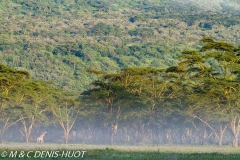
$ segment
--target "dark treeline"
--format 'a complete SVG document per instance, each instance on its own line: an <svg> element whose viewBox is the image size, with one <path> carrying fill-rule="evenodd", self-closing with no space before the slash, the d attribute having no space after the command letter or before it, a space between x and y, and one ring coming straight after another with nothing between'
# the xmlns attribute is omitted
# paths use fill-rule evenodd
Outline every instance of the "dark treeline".
<svg viewBox="0 0 240 160"><path fill-rule="evenodd" d="M32 80L28 72L9 68L2 65L0 67L0 104L0 123L1 142L36 142L36 138L41 134L46 131L45 142L60 143L84 143L107 144L151 144L155 145L162 144L218 144L216 145L231 144L235 147L238 147L240 124L240 109L239 105L240 85L239 81L240 75L240 47L221 41L216 41L210 38L203 38L200 42L202 47L198 50L187 50L182 52L178 57L180 64L165 69L153 68L149 67L145 68L125 68L116 73L109 73L97 70L89 69L88 72L97 76L98 78L88 85L88 89L79 95L74 94L55 87L53 83L49 81Z"/></svg>

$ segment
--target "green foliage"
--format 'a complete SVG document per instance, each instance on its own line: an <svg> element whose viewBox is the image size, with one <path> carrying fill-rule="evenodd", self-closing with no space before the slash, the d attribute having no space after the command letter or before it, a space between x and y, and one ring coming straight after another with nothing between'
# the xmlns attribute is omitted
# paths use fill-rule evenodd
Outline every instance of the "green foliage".
<svg viewBox="0 0 240 160"><path fill-rule="evenodd" d="M149 28L139 28L141 29L138 28L134 30L130 30L129 33L128 31L129 35L134 36L139 36L143 38L148 38L153 36L154 34L154 33L153 29Z"/></svg>
<svg viewBox="0 0 240 160"><path fill-rule="evenodd" d="M163 0L159 1L127 1L93 0L89 1L81 0L55 1L40 1L4 0L0 2L1 12L0 44L1 58L1 63L13 68L18 67L30 71L32 76L37 79L53 80L57 82L58 86L75 91L82 91L86 89L88 84L95 77L84 71L89 68L98 69L106 71L117 72L123 67L148 67L146 66L166 68L178 64L176 58L182 50L193 45L197 45L198 40L204 35L214 37L214 39L225 39L233 43L237 42L237 30L239 19L235 16L229 16L236 14L238 10L234 7L230 9L227 5L210 2L214 7L210 9L205 2L191 2L184 4L181 1L171 0L167 2ZM211 46L219 49L230 48L223 43L219 46ZM216 6L221 6L222 10L218 10Z"/></svg>
<svg viewBox="0 0 240 160"><path fill-rule="evenodd" d="M120 29L106 24L102 22L100 22L96 24L91 30L91 34L95 36L119 36L121 30Z"/></svg>
<svg viewBox="0 0 240 160"><path fill-rule="evenodd" d="M89 119L93 124L95 116L99 120L103 120L102 125L110 120L122 123L131 119L135 127L151 126L158 128L164 127L170 128L179 120L184 121L189 118L183 115L198 116L198 120L209 123L216 136L216 128L220 125L212 119L220 119L222 125L229 122L234 116L238 116L238 85L240 69L239 64L239 46L235 47L238 37L239 17L235 16L238 12L237 5L228 5L223 3L199 1L186 3L176 0L146 1L140 0L127 1L93 0L89 1L83 0L51 0L45 1L1 0L0 5L0 63L5 65L0 66L1 104L2 117L1 121L3 126L7 118L11 117L9 109L17 108L13 115L17 113L21 116L19 119L25 127L25 136L29 136L36 120L40 122L47 120L46 114L53 116L53 110L58 121L67 121L63 115L71 115L70 121L75 123L75 109L79 110L75 95L65 98L60 96L63 92L57 89L53 84L46 80L52 80L56 82L58 87L75 93L85 91L79 101L84 97L84 105L91 106L83 113L84 117L91 115ZM18 118L14 117L8 125L14 124ZM58 100L59 105L53 105ZM163 126L169 122L170 126ZM201 39L204 35L209 37ZM52 106L52 111L47 107ZM6 65L15 69L7 68Z"/></svg>

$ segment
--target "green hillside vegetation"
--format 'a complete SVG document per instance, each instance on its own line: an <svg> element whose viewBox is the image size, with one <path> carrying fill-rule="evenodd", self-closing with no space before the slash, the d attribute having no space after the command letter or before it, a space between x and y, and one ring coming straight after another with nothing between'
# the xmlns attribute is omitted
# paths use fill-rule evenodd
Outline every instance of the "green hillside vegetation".
<svg viewBox="0 0 240 160"><path fill-rule="evenodd" d="M44 130L48 131L49 137L48 141L56 143L74 143L127 144L150 144L154 145L165 144L217 144L220 146L230 144L237 149L239 145L240 122L239 107L240 85L239 81L240 75L240 47L224 41L217 41L206 37L200 40L202 47L196 50L185 50L178 56L179 62L174 66L169 67L165 69L150 67L137 67L125 68L115 73L91 69L86 71L94 75L98 78L88 85L88 89L80 94L73 94L57 87L50 81L32 79L27 71L9 68L3 65L0 66L0 111L1 115L0 120L0 141L1 139L17 142L36 142L36 134Z"/></svg>
<svg viewBox="0 0 240 160"><path fill-rule="evenodd" d="M232 0L221 0L208 2L203 0L146 0L121 1L113 0L48 0L44 1L26 0L0 0L0 127L0 142L36 142L36 138L47 130L46 141L56 143L129 144L139 145L146 144L156 145L163 144L208 144L221 146L231 144L236 149L239 145L240 122L239 109L240 47L239 43L240 31L240 2Z"/></svg>
<svg viewBox="0 0 240 160"><path fill-rule="evenodd" d="M178 64L176 58L183 50L200 47L198 43L201 38L209 36L217 40L225 40L236 45L239 39L240 30L239 9L239 2L227 0L216 2L199 1L155 0L135 0L131 1L125 0L92 0L88 1L84 0L47 0L43 1L27 0L0 0L0 63L16 69L29 71L34 79L51 80L55 81L61 88L73 91L81 92L87 89L90 82L97 77L94 75L87 73L86 69L95 69L115 73L126 67L148 67L165 68Z"/></svg>

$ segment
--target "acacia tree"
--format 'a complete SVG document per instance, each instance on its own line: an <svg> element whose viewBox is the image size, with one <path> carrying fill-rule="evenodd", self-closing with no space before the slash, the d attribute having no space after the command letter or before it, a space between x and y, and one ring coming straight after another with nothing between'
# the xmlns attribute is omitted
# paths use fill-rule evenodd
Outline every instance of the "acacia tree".
<svg viewBox="0 0 240 160"><path fill-rule="evenodd" d="M72 128L75 123L78 116L79 116L80 110L81 109L78 101L76 101L76 97L73 96L63 92L63 91L58 90L58 93L55 94L55 100L51 102L50 109L51 113L52 113L62 128L63 130L65 141L66 144L70 143L69 142L69 134ZM59 95L60 94L62 95Z"/></svg>
<svg viewBox="0 0 240 160"><path fill-rule="evenodd" d="M207 98L210 98L205 94L207 93L201 94L203 95L201 98L200 94L202 90L200 89L204 86L200 85L204 82L204 77L208 76L208 74L210 70L210 68L204 64L204 60L202 56L198 51L192 50L186 50L188 51L183 51L181 55L177 57L181 59L181 61L179 64L178 68L180 68L186 73L184 74L185 82L186 86L192 91L188 92L184 92L185 96L181 97L186 100L184 102L185 106L189 107L185 108L188 115L193 116L191 117L196 118L212 129L214 133L218 133L215 130L209 123L205 118L209 115L209 112L204 112L210 110L211 110L209 106L210 106L209 102ZM202 139L202 144L204 144L206 138L205 127L200 128L200 131L199 129L195 127L198 131L203 132L204 132ZM205 130L205 131L201 131L201 129ZM211 123L212 119L211 120L209 119ZM205 104L200 104L203 103Z"/></svg>
<svg viewBox="0 0 240 160"><path fill-rule="evenodd" d="M165 94L164 95L164 103L166 103L169 105L165 108L169 109L164 113L166 113L170 114L166 117L166 124L165 126L166 130L165 134L166 133L165 137L171 137L168 132L172 133L172 135L174 131L176 134L178 126L179 127L181 126L184 127L179 130L180 134L182 134L181 141L183 144L185 136L189 143L190 141L191 143L192 136L191 132L194 130L190 127L194 127L196 131L198 129L197 128L193 119L185 112L186 110L188 95L192 94L194 90L194 85L191 80L192 79L189 79L188 71L184 66L178 65L180 66L175 66L167 68L166 70L165 81L168 81L169 83L168 87ZM189 52L183 52L182 54L190 58L191 57L192 59L196 59L195 55L191 51ZM191 60L186 62L182 62L182 64L186 65L188 63L192 64Z"/></svg>
<svg viewBox="0 0 240 160"><path fill-rule="evenodd" d="M47 121L48 119L46 115L45 114L47 110L49 101L51 100L53 91L54 89L52 85L52 83L45 81L30 81L20 89L18 91L17 90L19 99L16 99L15 106L19 108L19 118L22 124L22 128L20 130L21 134L25 137L27 143L29 142L29 138L31 134L34 125L36 121L36 120L43 121Z"/></svg>
<svg viewBox="0 0 240 160"><path fill-rule="evenodd" d="M124 69L124 72L127 78L128 86L131 92L138 96L138 101L140 102L136 104L135 108L139 108L138 109L137 113L131 110L130 113L126 113L124 114L131 115L131 119L135 117L135 118L140 119L137 117L146 117L141 120L142 123L138 123L138 126L140 133L137 130L137 135L139 135L139 139L142 143L144 139L143 134L145 130L150 134L153 135L150 137L152 137L157 134L158 130L161 126L163 124L164 118L166 114L166 110L165 110L167 107L163 105L164 97L166 91L168 87L169 82L168 81L164 81L163 78L164 70L159 70L161 69L146 67L148 68L128 68ZM132 113L136 113L135 115ZM134 106L133 103L132 106Z"/></svg>
<svg viewBox="0 0 240 160"><path fill-rule="evenodd" d="M230 124L230 128L233 134L233 147L238 148L238 140L240 128L238 109L239 86L239 82L240 64L239 66L240 59L238 51L233 45L225 42L217 42L209 38L205 38L205 39L200 40L205 44L200 51L207 52L204 56L205 60L213 59L217 62L212 64L213 71L211 73L211 80L218 84L214 89L215 92L221 100L221 105L224 106L222 113L229 117ZM214 88L208 87L210 89L207 91L212 91ZM209 79L206 83L209 83Z"/></svg>
<svg viewBox="0 0 240 160"><path fill-rule="evenodd" d="M220 147L221 146L224 133L229 125L229 118L228 111L226 110L229 106L226 103L226 99L224 99L225 94L222 94L222 89L220 85L215 82L207 84L212 88L208 90L206 88L206 83L204 87L205 91L206 92L203 91L199 93L199 91L189 96L189 101L188 99L189 104L188 113L200 121L208 127L211 131L211 132L208 137L212 135L216 135L214 136L218 139L218 143ZM205 137L207 136L205 133ZM224 87L226 87L225 84Z"/></svg>
<svg viewBox="0 0 240 160"><path fill-rule="evenodd" d="M2 137L8 128L17 123L20 119L15 117L17 117L16 113L16 109L13 104L17 97L17 93L18 89L25 85L26 80L30 79L29 78L29 74L28 72L19 70L11 69L3 65L0 65L0 115L1 113L0 120L0 124L1 128L0 131L0 143L2 143Z"/></svg>
<svg viewBox="0 0 240 160"><path fill-rule="evenodd" d="M222 138L228 123L233 134L233 146L238 148L239 125L238 120L238 116L237 112L232 112L238 109L237 105L238 103L237 95L239 94L238 88L239 84L238 82L240 67L238 63L240 59L239 59L237 51L234 46L228 43L224 42L217 42L210 38L204 38L200 41L204 43L204 45L200 50L201 54L197 51L184 51L180 57L185 60L180 63L181 67L185 68L188 74L188 81L196 86L194 92L191 96L189 104L191 104L188 111L196 118L198 119L209 127L219 140L219 145L222 145ZM216 121L213 124L213 118ZM218 126L218 129L217 129L213 126Z"/></svg>
<svg viewBox="0 0 240 160"><path fill-rule="evenodd" d="M135 106L136 108L136 103L140 103L139 93L142 89L141 78L140 74L136 74L137 72L130 71L129 69L124 69L120 72L115 74L109 74L102 72L93 70L89 70L89 72L100 75L99 80L95 81L91 84L94 87L83 93L84 98L85 100L90 99L92 104L98 107L102 107L102 111L107 118L108 123L112 127L112 131L110 140L112 146L114 143L114 136L117 132L119 121L122 120L123 116L130 112Z"/></svg>

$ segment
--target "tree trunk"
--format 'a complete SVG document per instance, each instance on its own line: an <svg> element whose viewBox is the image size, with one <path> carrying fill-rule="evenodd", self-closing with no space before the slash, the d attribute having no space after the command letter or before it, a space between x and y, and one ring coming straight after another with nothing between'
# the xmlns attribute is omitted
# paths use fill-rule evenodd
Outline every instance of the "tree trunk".
<svg viewBox="0 0 240 160"><path fill-rule="evenodd" d="M222 146L222 137L223 139L222 135L222 133L219 138L219 146Z"/></svg>
<svg viewBox="0 0 240 160"><path fill-rule="evenodd" d="M69 142L69 133L67 132L65 132L64 136L65 134L64 138L65 136L65 144L68 144Z"/></svg>
<svg viewBox="0 0 240 160"><path fill-rule="evenodd" d="M66 126L64 122L64 121L60 119L58 120L60 124L62 127L64 133L65 143L68 144L69 142L69 134L76 120L77 116L76 116L74 120L73 120L71 124L69 122L67 118L67 121ZM68 118L68 115L67 116Z"/></svg>
<svg viewBox="0 0 240 160"><path fill-rule="evenodd" d="M27 144L29 142L29 138L31 134L32 129L35 121L35 116L33 115L34 116L30 116L26 118L21 114L19 117L20 117L20 121L22 122L24 134L26 141ZM25 119L29 120L29 124L30 123L28 127L26 120Z"/></svg>
<svg viewBox="0 0 240 160"><path fill-rule="evenodd" d="M111 138L111 146L115 145L114 144L114 133L112 133Z"/></svg>
<svg viewBox="0 0 240 160"><path fill-rule="evenodd" d="M234 137L232 145L234 148L238 148L238 140L239 134L236 134Z"/></svg>
<svg viewBox="0 0 240 160"><path fill-rule="evenodd" d="M223 136L226 130L227 127L226 124L223 130L222 125L220 125L220 129L219 138L219 146L222 146L222 142Z"/></svg>
<svg viewBox="0 0 240 160"><path fill-rule="evenodd" d="M27 129L26 125L25 127L24 125L24 134L23 134L25 137L26 143L29 143L29 138L31 134L32 129L32 125Z"/></svg>
<svg viewBox="0 0 240 160"><path fill-rule="evenodd" d="M191 144L193 140L192 129L189 128L188 127L185 131L184 135L186 139L186 143ZM197 133L196 131L195 133Z"/></svg>
<svg viewBox="0 0 240 160"><path fill-rule="evenodd" d="M112 128L111 142L112 147L114 144L114 135L117 133L118 123L115 123L115 124L111 122Z"/></svg>
<svg viewBox="0 0 240 160"><path fill-rule="evenodd" d="M230 128L233 134L233 140L232 145L234 148L238 148L238 142L240 127L240 119L235 116L231 121L230 126Z"/></svg>
<svg viewBox="0 0 240 160"><path fill-rule="evenodd" d="M201 145L206 145L207 132L205 127L203 131L202 132L201 134L200 132L201 140Z"/></svg>
<svg viewBox="0 0 240 160"><path fill-rule="evenodd" d="M127 127L123 127L122 132L123 130L122 134L123 132L123 143L125 143L125 144L129 142L128 128Z"/></svg>
<svg viewBox="0 0 240 160"><path fill-rule="evenodd" d="M181 135L181 142L179 143L184 144L185 142L185 136L183 132Z"/></svg>
<svg viewBox="0 0 240 160"><path fill-rule="evenodd" d="M0 133L0 144L4 143L3 142L2 139L3 133Z"/></svg>
<svg viewBox="0 0 240 160"><path fill-rule="evenodd" d="M29 137L30 135L27 131L25 134L26 143L29 143Z"/></svg>

